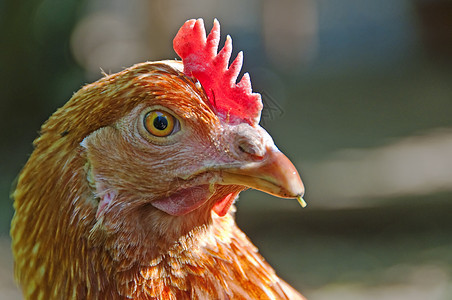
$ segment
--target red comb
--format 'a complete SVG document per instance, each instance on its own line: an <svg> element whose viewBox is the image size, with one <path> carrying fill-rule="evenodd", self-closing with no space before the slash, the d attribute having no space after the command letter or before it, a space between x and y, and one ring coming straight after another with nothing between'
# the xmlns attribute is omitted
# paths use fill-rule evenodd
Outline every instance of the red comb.
<svg viewBox="0 0 452 300"><path fill-rule="evenodd" d="M209 101L216 110L217 115L231 123L239 123L244 121L252 125L259 123L260 115L262 108L262 103L260 94L252 92L251 84L249 74L245 73L239 83L237 83L237 77L241 70L243 59L243 55L241 51L229 66L229 62L232 51L232 40L228 34L224 47L217 53L220 37L220 23L215 18L212 30L207 37L202 18L197 20L192 19L187 21L179 30L173 41L173 46L176 53L181 57L183 62L185 75L194 77L200 82L208 96Z"/></svg>

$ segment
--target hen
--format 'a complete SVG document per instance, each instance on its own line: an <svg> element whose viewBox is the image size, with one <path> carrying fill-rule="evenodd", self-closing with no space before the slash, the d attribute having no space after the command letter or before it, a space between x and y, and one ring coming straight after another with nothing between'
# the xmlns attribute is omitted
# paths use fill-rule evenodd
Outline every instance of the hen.
<svg viewBox="0 0 452 300"><path fill-rule="evenodd" d="M16 277L26 299L302 299L301 295L278 277L235 223L233 202L244 188L253 188L281 197L301 199L305 189L293 164L277 149L268 133L258 125L262 107L260 95L252 92L248 73L236 84L242 63L242 52L229 66L232 44L229 35L223 49L217 53L220 36L217 20L206 38L203 20L188 20L181 28L174 40L174 48L183 61L163 61L142 63L103 78L82 88L42 126L41 134L34 142L35 149L21 173L14 194L15 213L11 231Z"/></svg>

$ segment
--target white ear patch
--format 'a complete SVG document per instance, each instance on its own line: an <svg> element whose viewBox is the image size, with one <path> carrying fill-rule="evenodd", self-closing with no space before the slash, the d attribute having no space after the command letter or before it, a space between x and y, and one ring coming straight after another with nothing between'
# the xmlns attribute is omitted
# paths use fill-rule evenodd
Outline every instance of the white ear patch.
<svg viewBox="0 0 452 300"><path fill-rule="evenodd" d="M110 206L112 204L113 200L116 196L116 193L112 192L107 192L100 197L100 199L96 214L96 218L99 219L105 212Z"/></svg>
<svg viewBox="0 0 452 300"><path fill-rule="evenodd" d="M84 147L83 148L87 149L87 146L86 141L87 137L86 137L80 142L80 146Z"/></svg>
<svg viewBox="0 0 452 300"><path fill-rule="evenodd" d="M96 218L99 220L105 213L110 207L112 205L113 201L117 196L117 192L113 190L106 187L104 183L97 181L95 187L96 185L96 193L100 200L98 206L96 214Z"/></svg>

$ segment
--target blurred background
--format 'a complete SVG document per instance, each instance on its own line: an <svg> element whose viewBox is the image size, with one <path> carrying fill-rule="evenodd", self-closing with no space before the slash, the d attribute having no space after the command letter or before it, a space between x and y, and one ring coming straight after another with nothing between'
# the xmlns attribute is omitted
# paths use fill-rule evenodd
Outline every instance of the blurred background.
<svg viewBox="0 0 452 300"><path fill-rule="evenodd" d="M21 299L13 280L8 228L13 212L10 194L12 183L32 151L32 141L37 135L41 124L80 87L101 77L101 70L111 73L145 60L171 59L177 57L172 48L172 40L179 27L189 18L203 18L209 31L214 17L221 21L223 37L228 33L234 38L235 53L243 49L245 56L244 70L250 73L254 90L262 94L264 103L262 124L273 136L277 144L292 160L299 169L306 186L308 207L304 210L294 201L281 200L253 191L243 193L238 204L238 222L281 276L311 299L452 299L452 1L442 0L317 0L270 0L196 1L98 0L85 1L32 0L24 1L0 0L0 216L0 299Z"/></svg>

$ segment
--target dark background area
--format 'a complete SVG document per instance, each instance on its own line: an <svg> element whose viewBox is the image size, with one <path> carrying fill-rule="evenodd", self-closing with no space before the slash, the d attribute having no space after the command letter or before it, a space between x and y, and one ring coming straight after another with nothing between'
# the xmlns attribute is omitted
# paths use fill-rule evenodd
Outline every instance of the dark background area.
<svg viewBox="0 0 452 300"><path fill-rule="evenodd" d="M176 58L171 41L178 29L186 19L203 17L209 31L214 17L221 21L223 39L228 32L234 40L234 54L243 49L245 58L244 71L250 73L254 90L262 94L265 107L261 123L270 132L280 149L288 155L299 169L306 186L308 207L302 210L295 201L281 200L252 190L243 193L238 204L238 222L281 276L312 299L452 299L452 287L452 1L329 0L237 1L114 1L0 0L0 235L0 299L21 299L12 280L12 260L9 248L9 225L13 212L10 194L12 183L32 151L32 143L44 121L82 86L101 77L101 68L108 74L142 61Z"/></svg>

